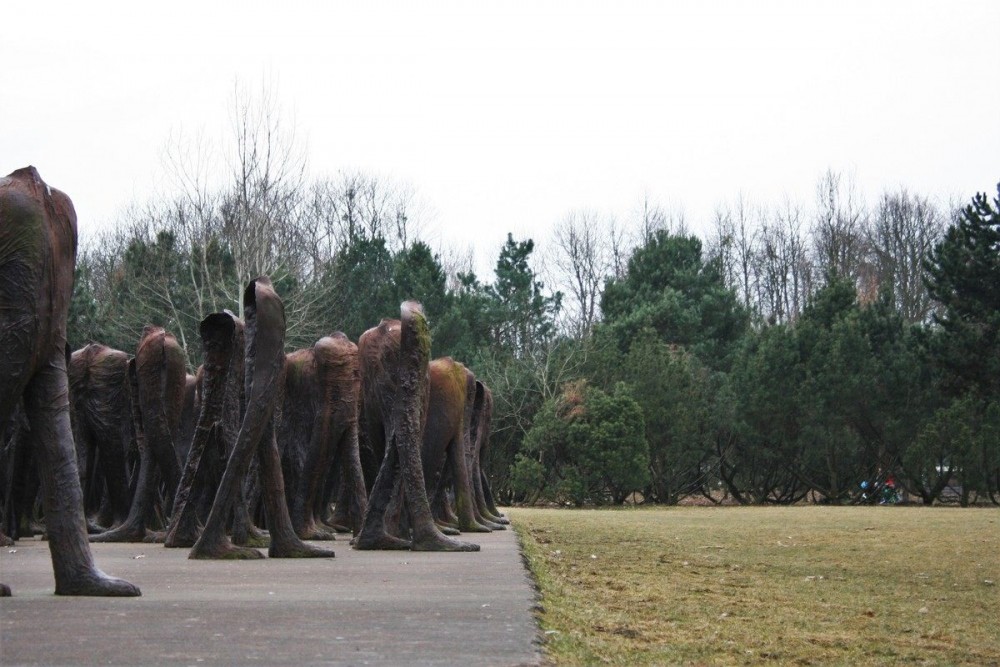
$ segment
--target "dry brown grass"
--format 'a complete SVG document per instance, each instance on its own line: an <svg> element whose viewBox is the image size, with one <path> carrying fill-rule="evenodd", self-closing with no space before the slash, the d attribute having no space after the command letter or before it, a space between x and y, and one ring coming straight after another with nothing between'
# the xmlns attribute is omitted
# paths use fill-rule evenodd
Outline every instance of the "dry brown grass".
<svg viewBox="0 0 1000 667"><path fill-rule="evenodd" d="M547 659L560 664L945 664L1000 665L1000 525L1000 510L990 509L801 506L797 507L692 507L601 510L514 509L509 511L542 594L541 622Z"/></svg>

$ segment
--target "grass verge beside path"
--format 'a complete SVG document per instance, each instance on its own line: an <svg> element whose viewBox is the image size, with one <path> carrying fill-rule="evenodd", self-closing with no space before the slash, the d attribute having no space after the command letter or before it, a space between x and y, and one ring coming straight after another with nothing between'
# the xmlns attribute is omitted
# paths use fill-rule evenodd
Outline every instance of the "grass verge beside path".
<svg viewBox="0 0 1000 667"><path fill-rule="evenodd" d="M601 510L511 509L509 513L542 594L540 617L547 659L560 664L897 664L901 663L1000 665L1000 511L993 509L798 506L794 507L686 507Z"/></svg>

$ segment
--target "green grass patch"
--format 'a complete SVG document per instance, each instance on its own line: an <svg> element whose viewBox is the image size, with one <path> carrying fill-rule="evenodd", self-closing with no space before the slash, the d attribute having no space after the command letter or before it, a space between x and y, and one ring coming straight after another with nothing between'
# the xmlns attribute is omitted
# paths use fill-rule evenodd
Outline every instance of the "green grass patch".
<svg viewBox="0 0 1000 667"><path fill-rule="evenodd" d="M541 592L540 620L547 659L559 664L944 664L999 665L1000 653L1000 510L986 509L797 506L793 507L683 507L604 510L512 509L509 513Z"/></svg>

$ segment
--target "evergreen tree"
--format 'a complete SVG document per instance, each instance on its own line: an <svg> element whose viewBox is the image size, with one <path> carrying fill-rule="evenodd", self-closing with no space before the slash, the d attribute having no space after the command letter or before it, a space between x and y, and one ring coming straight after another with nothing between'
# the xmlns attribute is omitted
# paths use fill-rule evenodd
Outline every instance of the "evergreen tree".
<svg viewBox="0 0 1000 667"><path fill-rule="evenodd" d="M624 383L618 383L609 394L582 381L568 384L559 396L546 402L538 414L524 444L525 451L518 456L513 473L517 491L528 495L540 487L546 497L579 505L586 503L604 504L609 501L619 504L631 493L644 487L649 480L649 458L641 409Z"/></svg>
<svg viewBox="0 0 1000 667"><path fill-rule="evenodd" d="M448 355L467 364L475 364L478 370L478 361L488 353L491 337L489 314L490 299L484 287L473 273L458 273L458 287L448 293L448 307L438 318L434 326L433 350L436 356Z"/></svg>
<svg viewBox="0 0 1000 667"><path fill-rule="evenodd" d="M998 195L991 204L985 193L977 194L946 232L943 240L936 245L925 264L928 288L932 296L944 306L944 312L934 318L947 333L937 350L939 362L948 370L951 390L957 394L967 389L975 389L985 397L1000 398L1000 185Z"/></svg>
<svg viewBox="0 0 1000 667"><path fill-rule="evenodd" d="M612 279L606 284L601 303L604 321L614 329L616 338L624 351L643 329L653 329L665 343L689 346L707 364L714 368L725 368L733 345L744 332L748 323L747 313L739 304L735 294L725 286L715 261L703 261L701 241L695 237L671 235L667 230L658 230L647 238L646 244L635 251L629 260L626 275L621 279Z"/></svg>
<svg viewBox="0 0 1000 667"><path fill-rule="evenodd" d="M944 388L953 401L950 406L937 412L932 425L935 431L924 438L922 451L940 451L942 447L951 446L948 460L939 465L952 466L966 493L969 487L984 492L996 502L1000 502L1000 461L997 456L996 417L1000 403L1000 188L998 184L998 195L991 203L985 193L977 194L961 212L940 243L936 245L925 265L929 293L943 305L943 312L935 315L935 320L941 327L941 334L933 337L933 357L943 372ZM954 430L957 419L968 432Z"/></svg>
<svg viewBox="0 0 1000 667"><path fill-rule="evenodd" d="M495 268L496 281L484 289L489 299L488 309L493 342L498 347L517 357L527 356L545 344L555 333L554 319L560 308L561 293L557 292L549 297L544 294L544 284L539 280L529 264L529 259L534 249L534 242L530 239L517 243L510 233L502 249Z"/></svg>
<svg viewBox="0 0 1000 667"><path fill-rule="evenodd" d="M673 505L685 496L707 491L705 470L710 469L714 454L710 423L711 403L710 373L695 356L683 348L665 343L648 330L631 347L623 362L624 376L632 388L632 392L642 409L646 428L645 435L649 444L651 477L646 499Z"/></svg>
<svg viewBox="0 0 1000 667"><path fill-rule="evenodd" d="M396 289L395 297L400 303L410 298L420 301L429 317L439 316L449 309L449 296L446 289L446 276L439 259L431 250L429 246L421 241L417 241L397 253L393 260L393 271L392 280Z"/></svg>
<svg viewBox="0 0 1000 667"><path fill-rule="evenodd" d="M803 430L800 391L805 379L805 370L794 328L786 323L765 328L757 334L747 336L737 353L723 394L735 402L731 415L726 415L728 424L720 424L728 436L716 438L720 477L733 497L740 503L788 503L803 499L809 488L802 479L798 461Z"/></svg>
<svg viewBox="0 0 1000 667"><path fill-rule="evenodd" d="M356 235L351 238L346 246L339 250L330 264L323 280L323 312L330 331L341 330L352 340L356 341L364 331L377 325L384 318L399 318L399 303L397 290L393 280L394 262L383 238L379 237L370 238Z"/></svg>
<svg viewBox="0 0 1000 667"><path fill-rule="evenodd" d="M101 342L108 339L99 315L100 309L92 284L92 268L86 260L86 256L81 256L78 260L75 272L73 289L67 324L67 342L72 350L77 350L91 342Z"/></svg>

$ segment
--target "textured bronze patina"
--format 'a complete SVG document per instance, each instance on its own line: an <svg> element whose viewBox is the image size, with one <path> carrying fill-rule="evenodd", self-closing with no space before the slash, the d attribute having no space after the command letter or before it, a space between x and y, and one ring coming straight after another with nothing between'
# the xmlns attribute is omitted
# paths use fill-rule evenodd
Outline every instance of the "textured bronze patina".
<svg viewBox="0 0 1000 667"><path fill-rule="evenodd" d="M126 581L107 576L95 567L88 541L81 488L70 417L66 333L68 309L72 293L77 242L76 213L67 195L46 185L34 167L26 167L0 179L0 423L6 423L22 400L29 429L28 441L40 473L47 532L57 595L138 596L139 589ZM0 594L10 594L8 587L0 585Z"/></svg>
<svg viewBox="0 0 1000 667"><path fill-rule="evenodd" d="M356 549L407 549L433 551L479 551L479 545L456 540L443 534L434 521L427 495L421 459L421 446L428 408L430 339L429 329L420 304L405 301L401 307L401 320L383 320L378 326L364 333L359 342L362 379L362 419L368 452L377 460L380 449L384 453L370 494L362 532L354 539ZM405 505L411 535L399 535L397 514Z"/></svg>

